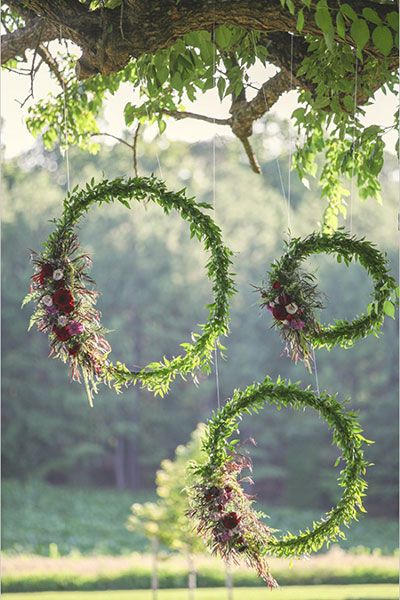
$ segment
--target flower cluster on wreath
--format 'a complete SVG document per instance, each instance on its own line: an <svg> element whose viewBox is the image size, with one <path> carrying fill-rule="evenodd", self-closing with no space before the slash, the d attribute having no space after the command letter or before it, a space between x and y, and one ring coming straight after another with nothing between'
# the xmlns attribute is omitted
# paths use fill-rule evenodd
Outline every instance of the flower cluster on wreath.
<svg viewBox="0 0 400 600"><path fill-rule="evenodd" d="M84 281L94 282L87 274L85 269L91 265L91 259L88 255L73 256L78 248L78 243L74 240L69 247L69 256L56 257L32 254L32 260L35 266L35 273L32 277L30 294L38 304L33 319L39 331L49 334L51 354L69 361L72 378L80 382L80 370L89 381L100 377L111 347L102 335L106 332L100 323L100 313L94 307L98 294L84 285Z"/></svg>

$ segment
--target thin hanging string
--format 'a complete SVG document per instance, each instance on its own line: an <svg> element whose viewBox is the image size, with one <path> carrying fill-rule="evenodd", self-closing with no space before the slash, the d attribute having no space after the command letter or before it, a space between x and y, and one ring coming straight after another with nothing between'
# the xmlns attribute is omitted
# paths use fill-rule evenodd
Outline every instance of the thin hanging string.
<svg viewBox="0 0 400 600"><path fill-rule="evenodd" d="M69 194L71 188L70 173L69 150L68 138L67 115L66 89L64 77L62 80L63 94L63 123L64 145L64 151L66 162L67 189ZM62 40L62 26L60 26L59 34L60 44ZM67 53L67 61L69 56L68 51L68 43L65 41L65 45Z"/></svg>
<svg viewBox="0 0 400 600"><path fill-rule="evenodd" d="M292 155L292 133L290 119L289 121L288 144L289 144L288 161L288 184L287 207L287 214L288 225L289 237L291 237L291 177ZM291 92L293 88L293 65L294 43L294 35L290 34L291 41L290 46L290 87L289 92Z"/></svg>
<svg viewBox="0 0 400 600"><path fill-rule="evenodd" d="M212 193L214 212L214 219L216 215L216 136L214 131L212 142ZM218 341L216 341L214 351L215 373L216 387L217 403L218 411L221 407L220 390L219 368L218 353ZM216 88L216 78L215 74L216 70L216 56L215 33L216 24L215 19L215 0L214 1L214 14L213 37L213 67L214 91ZM214 119L214 129L215 127L215 117Z"/></svg>
<svg viewBox="0 0 400 600"><path fill-rule="evenodd" d="M161 179L165 179L163 177L163 173L159 156L157 144L157 142L155 139L155 146L156 158L158 166L160 177ZM146 105L145 108L148 120L150 123L150 117L149 113L148 108Z"/></svg>
<svg viewBox="0 0 400 600"><path fill-rule="evenodd" d="M315 376L316 386L316 390L319 398L320 396L320 391L319 380L317 362L316 355L314 345L312 348L313 362L313 367Z"/></svg>
<svg viewBox="0 0 400 600"><path fill-rule="evenodd" d="M276 155L275 161L278 173L282 194L282 195L285 200L287 205L289 206L288 202L288 197L286 192L279 160L279 159ZM270 108L267 101L264 87L261 84L261 89L263 96L266 112ZM254 48L255 55L256 53L256 45L254 36L254 32L252 30L251 35ZM292 73L291 75L291 86L292 84ZM288 214L288 221L290 217ZM292 63L292 57L291 59L291 65ZM291 163L291 157L290 160ZM289 175L290 178L290 172Z"/></svg>
<svg viewBox="0 0 400 600"><path fill-rule="evenodd" d="M356 138L355 134L356 130L356 123L355 123L357 108L358 77L358 58L356 54L355 61L355 74L354 97L353 125L352 146L352 163L351 178L350 201L350 214L349 221L350 235L353 231L353 207L354 185L354 179L355 169L354 165L355 155L355 144Z"/></svg>

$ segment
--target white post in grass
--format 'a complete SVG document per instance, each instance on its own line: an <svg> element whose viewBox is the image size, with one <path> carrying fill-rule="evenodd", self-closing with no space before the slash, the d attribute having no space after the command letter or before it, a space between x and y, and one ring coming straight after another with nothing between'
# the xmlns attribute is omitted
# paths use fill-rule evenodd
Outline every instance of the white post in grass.
<svg viewBox="0 0 400 600"><path fill-rule="evenodd" d="M194 600L195 596L195 592L197 585L197 577L195 565L194 561L193 556L190 551L187 552L188 572L188 590L189 594L188 595L189 600Z"/></svg>
<svg viewBox="0 0 400 600"><path fill-rule="evenodd" d="M158 596L158 560L159 542L157 538L153 537L151 541L152 559L152 570L151 579L152 599L157 600Z"/></svg>
<svg viewBox="0 0 400 600"><path fill-rule="evenodd" d="M226 582L227 596L228 600L233 600L233 576L230 563L226 563Z"/></svg>

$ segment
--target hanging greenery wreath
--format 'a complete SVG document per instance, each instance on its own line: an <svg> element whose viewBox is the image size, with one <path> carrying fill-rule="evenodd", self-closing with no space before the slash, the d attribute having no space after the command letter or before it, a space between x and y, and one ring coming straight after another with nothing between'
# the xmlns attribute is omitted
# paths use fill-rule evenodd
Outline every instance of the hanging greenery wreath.
<svg viewBox="0 0 400 600"><path fill-rule="evenodd" d="M345 411L342 404L334 396L324 392L318 397L310 388L302 389L298 385L279 379L275 383L268 377L260 384L253 384L243 391L237 390L223 408L215 412L207 425L203 446L208 460L202 464L194 463L191 467L197 477L196 485L190 490L191 498L190 516L197 522L197 529L212 551L227 559L239 560L244 558L271 587L275 582L269 571L266 555L271 555L280 557L297 556L316 551L325 544L344 537L340 526L347 526L363 508L363 497L367 484L363 477L368 465L363 456L363 443L368 441L363 437L355 413ZM243 414L257 413L267 403L278 409L290 407L297 409L311 408L317 411L333 432L333 441L342 452L335 465L342 459L345 465L338 478L339 485L344 489L341 499L322 519L298 534L287 533L279 538L260 520L264 515L253 509L254 497L247 494L242 487L244 482L253 483L249 478L239 478L242 469L252 467L249 457L238 451L238 439L232 439Z"/></svg>
<svg viewBox="0 0 400 600"><path fill-rule="evenodd" d="M197 370L209 371L213 351L220 337L228 334L229 310L229 299L235 291L230 271L232 253L222 242L220 229L211 218L201 210L211 208L208 204L198 203L186 196L184 190L177 192L168 191L164 183L154 177L128 179L105 180L95 185L93 180L83 189L76 188L65 198L62 216L54 221L56 228L45 243L41 254L33 253L32 258L35 268L30 291L23 302L36 301L36 307L30 321L30 328L35 323L39 330L48 334L51 348L51 355L70 365L72 378L79 381L83 378L91 406L93 392L97 392L97 383L102 382L112 386L118 391L124 386L139 383L156 394L164 395L177 375L184 376ZM130 370L123 362L111 363L107 359L111 348L105 338L106 331L100 322L100 313L95 308L98 293L86 285L95 283L86 272L92 261L87 254L80 253L76 229L78 223L94 204L109 204L117 200L130 209L132 201L143 202L151 201L161 206L167 215L174 208L190 225L191 237L197 237L211 256L206 266L208 276L212 282L214 300L209 306L209 317L207 323L201 327L201 332L192 334L193 343L182 343L184 354L152 363L140 370Z"/></svg>
<svg viewBox="0 0 400 600"><path fill-rule="evenodd" d="M364 239L358 239L341 230L331 234L319 233L315 232L304 238L296 238L288 241L286 253L272 265L267 286L259 288L263 305L271 312L285 342L288 355L296 362L301 359L310 370L312 348L324 348L331 349L336 345L346 348L351 346L354 342L371 334L377 334L382 326L385 315L394 316L395 308L394 300L396 285L394 278L389 274L387 257L370 242ZM374 284L372 299L365 313L351 321L339 320L333 324L323 325L317 319L316 310L324 308L324 302L317 288L315 275L304 271L300 266L302 261L311 255L320 253L336 254L338 262L344 262L348 267L352 261L359 261L371 277Z"/></svg>

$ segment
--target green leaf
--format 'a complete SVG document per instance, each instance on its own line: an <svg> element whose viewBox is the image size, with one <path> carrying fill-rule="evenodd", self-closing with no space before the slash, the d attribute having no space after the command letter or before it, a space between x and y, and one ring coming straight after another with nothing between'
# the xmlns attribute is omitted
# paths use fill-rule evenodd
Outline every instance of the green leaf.
<svg viewBox="0 0 400 600"><path fill-rule="evenodd" d="M340 6L340 11L343 15L347 17L353 21L357 19L357 15L353 9L349 4L345 3Z"/></svg>
<svg viewBox="0 0 400 600"><path fill-rule="evenodd" d="M354 100L352 96L348 95L347 95L343 97L343 102L345 109L349 112L353 112L354 110Z"/></svg>
<svg viewBox="0 0 400 600"><path fill-rule="evenodd" d="M364 18L369 21L373 23L378 25L381 24L381 20L378 14L374 9L367 7L363 9L362 13Z"/></svg>
<svg viewBox="0 0 400 600"><path fill-rule="evenodd" d="M160 134L161 134L165 131L166 127L166 123L163 119L159 119L161 120L158 120L158 126Z"/></svg>
<svg viewBox="0 0 400 600"><path fill-rule="evenodd" d="M384 56L388 56L393 47L393 38L391 30L387 26L381 25L374 29L372 34L372 38L374 45Z"/></svg>
<svg viewBox="0 0 400 600"><path fill-rule="evenodd" d="M217 84L218 92L220 100L222 100L223 99L226 85L226 81L223 77L219 78Z"/></svg>
<svg viewBox="0 0 400 600"><path fill-rule="evenodd" d="M370 37L370 33L369 28L365 20L356 18L358 19L353 21L350 32L352 38L356 44L358 50L362 51L368 41Z"/></svg>
<svg viewBox="0 0 400 600"><path fill-rule="evenodd" d="M386 20L390 26L393 30L398 31L399 29L399 14L396 12L391 12L386 15Z"/></svg>
<svg viewBox="0 0 400 600"><path fill-rule="evenodd" d="M301 9L298 14L297 19L296 29L300 32L303 30L305 20L304 16L304 12L303 9Z"/></svg>
<svg viewBox="0 0 400 600"><path fill-rule="evenodd" d="M395 317L395 307L393 303L391 301L387 300L384 302L383 309L385 314L390 317L394 319Z"/></svg>
<svg viewBox="0 0 400 600"><path fill-rule="evenodd" d="M323 32L326 43L329 49L331 49L333 45L334 32L334 28L331 16L328 8L324 6L318 6L318 7L315 13L315 21L317 25L321 30Z"/></svg>
<svg viewBox="0 0 400 600"><path fill-rule="evenodd" d="M293 1L294 0L286 0L286 3L288 8L291 15L294 15L295 13L295 5Z"/></svg>
<svg viewBox="0 0 400 600"><path fill-rule="evenodd" d="M346 28L344 19L341 13L339 12L338 11L336 18L336 27L338 35L343 39L345 38Z"/></svg>
<svg viewBox="0 0 400 600"><path fill-rule="evenodd" d="M222 25L217 28L215 32L215 41L218 47L225 50L229 48L233 37L232 32L228 26Z"/></svg>

